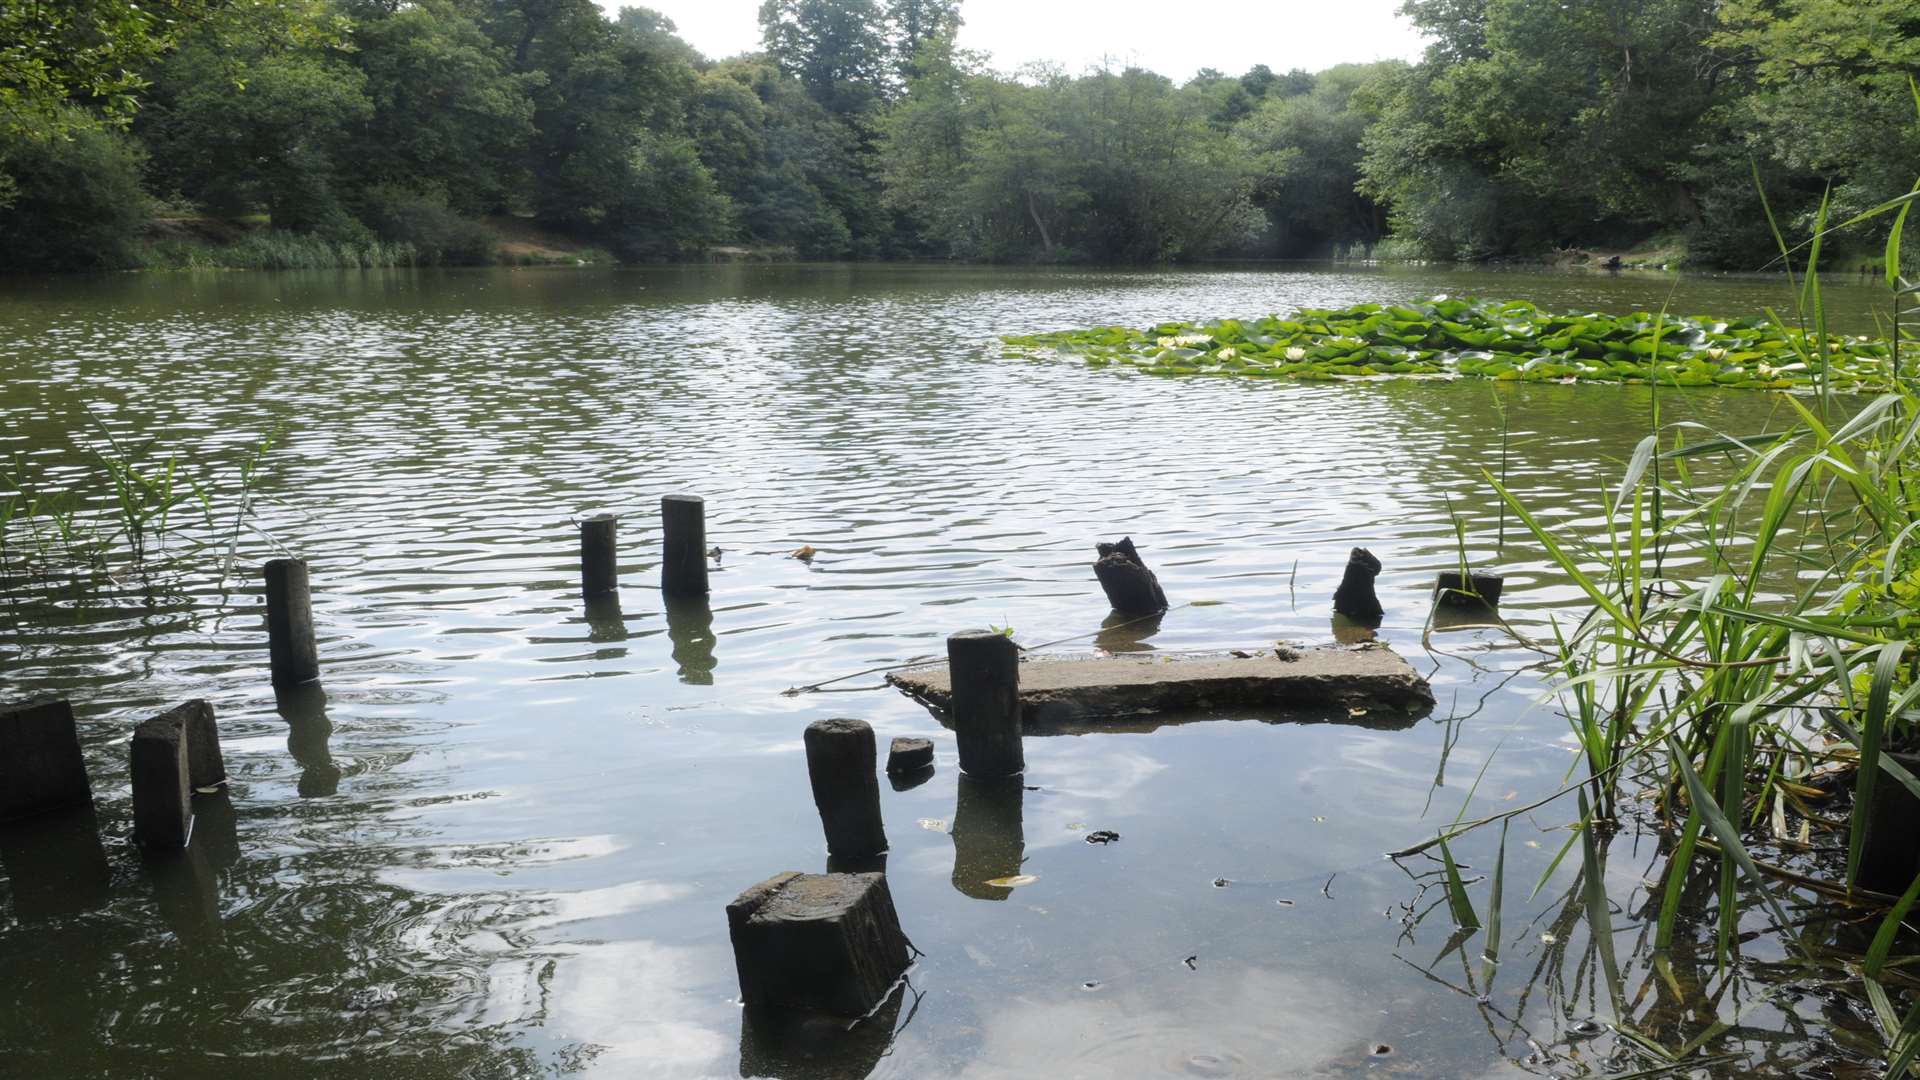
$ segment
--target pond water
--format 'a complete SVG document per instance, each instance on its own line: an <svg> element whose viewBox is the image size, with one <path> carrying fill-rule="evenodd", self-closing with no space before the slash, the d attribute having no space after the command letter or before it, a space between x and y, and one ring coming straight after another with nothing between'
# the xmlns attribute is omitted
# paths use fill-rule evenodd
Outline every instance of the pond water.
<svg viewBox="0 0 1920 1080"><path fill-rule="evenodd" d="M1578 595L1500 513L1479 470L1498 468L1502 409L1511 423L1510 481L1548 521L1590 529L1648 421L1645 387L1406 382L1331 385L1149 377L999 357L996 334L1466 294L1522 297L1546 306L1745 315L1791 300L1775 281L1435 270L1035 272L936 267L722 267L656 269L139 276L0 282L0 455L23 484L105 495L89 447L151 440L210 483L225 531L245 453L278 424L233 575L177 537L161 572L93 582L14 572L0 595L0 699L66 695L78 712L97 804L94 815L0 833L0 1075L54 1077L252 1075L457 1077L1608 1076L1658 1064L1632 1037L1714 1056L1696 1075L1826 1075L1872 1057L1873 1036L1836 975L1792 968L1758 917L1729 972L1713 970L1711 911L1697 911L1664 968L1647 960L1648 886L1664 864L1653 836L1615 838L1606 870L1628 993L1618 1003L1598 984L1572 857L1541 881L1575 814L1563 799L1513 822L1498 966L1478 936L1448 954L1449 922L1430 860L1381 858L1453 821L1520 806L1556 791L1574 764L1565 728L1522 650L1492 631L1421 636L1433 574L1457 561L1446 499L1468 521L1474 563L1506 573L1507 615L1534 633ZM939 652L946 633L987 624L1060 649L1202 650L1330 640L1329 597L1354 544L1380 555L1385 639L1432 679L1440 707L1410 727L1220 720L1027 738L1024 790L959 786L951 732L869 672L813 694L782 691ZM824 868L799 735L809 721L837 715L936 741L934 779L884 796L891 892L920 958L903 993L853 1032L766 1031L743 1016L722 908L739 890L779 871ZM225 800L204 800L187 856L148 862L131 847L125 740L136 721L193 696L213 702L233 783ZM289 550L311 561L323 666L321 689L277 700L268 683L258 564ZM710 604L663 604L657 585L659 495L701 493L718 559ZM1104 630L1092 543L1133 535L1177 607L1156 624ZM579 600L575 518L621 513L622 611L588 619ZM1768 394L1664 391L1664 418L1745 432L1779 420L1785 407ZM1846 329L1871 330L1872 290L1836 286L1829 300ZM1474 878L1488 874L1499 834L1482 829L1455 850ZM1828 938L1872 933L1835 919Z"/></svg>

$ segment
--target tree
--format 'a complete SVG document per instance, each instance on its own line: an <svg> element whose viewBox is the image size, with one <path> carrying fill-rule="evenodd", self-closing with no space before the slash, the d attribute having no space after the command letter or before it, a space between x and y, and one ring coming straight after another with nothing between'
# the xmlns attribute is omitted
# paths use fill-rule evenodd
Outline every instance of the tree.
<svg viewBox="0 0 1920 1080"><path fill-rule="evenodd" d="M498 212L521 196L527 183L526 151L534 136L532 92L544 81L537 73L512 73L506 52L488 39L469 17L447 0L429 0L360 22L354 29L352 58L365 78L365 93L372 108L353 139L351 152L357 184L443 191L449 209L468 214Z"/></svg>
<svg viewBox="0 0 1920 1080"><path fill-rule="evenodd" d="M68 106L38 130L0 130L0 176L8 177L7 198L0 200L0 250L7 252L7 270L48 270L117 269L136 262L135 240L150 214L149 199L141 188L142 152L120 129Z"/></svg>
<svg viewBox="0 0 1920 1080"><path fill-rule="evenodd" d="M763 0L759 13L765 51L784 73L797 79L815 101L839 117L860 117L876 109L883 99L888 67L888 50L880 34L883 18L875 0Z"/></svg>
<svg viewBox="0 0 1920 1080"><path fill-rule="evenodd" d="M1355 244L1371 247L1385 234L1385 212L1359 189L1362 139L1373 120L1379 90L1401 76L1407 65L1395 60L1372 65L1342 65L1316 75L1313 91L1303 95L1271 96L1235 132L1260 161L1252 201L1265 212L1275 232L1276 254L1293 257L1326 255L1336 247Z"/></svg>
<svg viewBox="0 0 1920 1080"><path fill-rule="evenodd" d="M960 0L886 0L886 23L891 36L889 42L894 73L902 89L922 71L921 51L930 46L951 50L953 40L961 25Z"/></svg>

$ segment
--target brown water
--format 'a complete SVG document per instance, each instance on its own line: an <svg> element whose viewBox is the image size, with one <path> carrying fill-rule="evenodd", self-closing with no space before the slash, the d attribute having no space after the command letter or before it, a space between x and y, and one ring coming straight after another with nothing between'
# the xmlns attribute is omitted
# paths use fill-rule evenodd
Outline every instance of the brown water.
<svg viewBox="0 0 1920 1080"><path fill-rule="evenodd" d="M632 1077L1589 1076L1650 1067L1618 1022L1674 1050L1703 1033L1713 1075L1775 1074L1871 1056L1867 1024L1755 925L1731 972L1712 971L1710 910L1661 976L1645 960L1646 885L1662 864L1651 838L1615 840L1607 877L1630 994L1618 1004L1598 985L1569 860L1530 898L1575 812L1559 803L1517 820L1508 841L1502 963L1484 983L1479 937L1448 955L1446 911L1406 924L1440 898L1426 859L1397 867L1378 853L1555 791L1573 762L1563 722L1504 637L1476 631L1420 640L1432 575L1456 560L1444 494L1470 522L1475 563L1505 572L1509 616L1535 630L1577 595L1499 516L1478 470L1498 467L1499 407L1512 418L1511 480L1548 521L1589 528L1647 422L1645 388L1424 382L1316 385L1145 377L997 358L996 334L1460 294L1519 296L1546 306L1749 314L1789 299L1767 281L1441 271L1026 272L919 267L706 267L702 269L162 275L0 282L0 455L29 486L103 494L89 448L113 437L179 453L230 514L241 458L276 423L288 433L263 464L258 511L227 582L190 507L157 572L89 583L19 571L20 524L0 608L0 699L67 695L79 713L98 807L93 819L5 832L0 848L0 1076ZM1112 650L1240 648L1330 638L1328 598L1352 544L1379 554L1387 639L1432 678L1441 707L1411 728L1221 721L1027 739L1027 789L998 795L957 787L952 738L927 711L864 676L796 697L781 691L939 651L947 632L991 623L1030 645L1077 636ZM809 720L844 715L937 741L935 779L884 797L893 897L921 958L904 993L853 1033L771 1032L743 1021L722 910L739 890L778 871L824 865L799 737ZM132 723L189 696L214 702L233 787L201 811L187 856L145 861L131 848L125 740ZM268 684L257 565L288 550L312 562L324 690L277 701ZM723 549L709 605L661 603L653 507L674 490L707 497L709 541ZM1139 539L1177 607L1156 625L1099 634L1106 611L1088 567L1096 538ZM623 513L622 613L588 620L578 600L574 518ZM1783 412L1766 394L1664 392L1665 417L1745 432ZM1829 300L1848 329L1870 330L1871 291L1835 287ZM1498 836L1474 835L1455 854L1484 875ZM984 883L1017 872L1037 880L1013 890Z"/></svg>

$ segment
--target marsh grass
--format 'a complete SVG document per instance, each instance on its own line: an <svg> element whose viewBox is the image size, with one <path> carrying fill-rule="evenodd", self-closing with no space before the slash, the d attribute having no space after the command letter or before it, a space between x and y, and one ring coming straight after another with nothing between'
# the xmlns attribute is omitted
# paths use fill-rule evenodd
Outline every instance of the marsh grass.
<svg viewBox="0 0 1920 1080"><path fill-rule="evenodd" d="M116 437L108 426L89 411L93 437L87 448L96 470L70 487L48 488L29 478L19 465L0 476L0 572L27 577L55 572L94 576L147 575L164 568L180 568L209 553L218 557L221 584L230 576L243 535L251 531L278 548L280 544L255 524L265 456L280 443L285 427L276 425L242 454L230 481L218 481L214 467L189 467L175 453L159 453L151 443L129 444ZM167 541L176 538L181 542L170 551Z"/></svg>

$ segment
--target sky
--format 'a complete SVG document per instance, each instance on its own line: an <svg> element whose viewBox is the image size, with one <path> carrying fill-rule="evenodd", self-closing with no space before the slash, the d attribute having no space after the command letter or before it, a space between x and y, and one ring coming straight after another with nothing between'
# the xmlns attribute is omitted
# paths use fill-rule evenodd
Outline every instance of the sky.
<svg viewBox="0 0 1920 1080"><path fill-rule="evenodd" d="M1074 73L1109 56L1120 65L1137 65L1183 82L1204 66L1237 75L1262 62L1277 72L1299 67L1314 72L1336 64L1392 58L1416 59L1423 41L1396 12L1401 0L1041 0L963 0L960 47L992 53L994 67L1005 71L1031 61L1055 61ZM623 0L659 10L675 22L681 37L712 59L758 49L757 0ZM600 0L610 12L624 5L622 0Z"/></svg>

